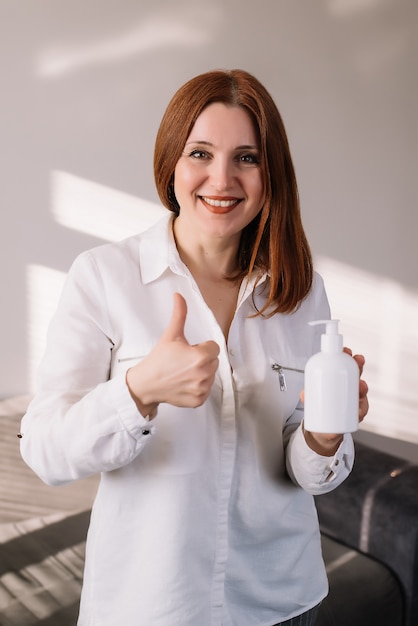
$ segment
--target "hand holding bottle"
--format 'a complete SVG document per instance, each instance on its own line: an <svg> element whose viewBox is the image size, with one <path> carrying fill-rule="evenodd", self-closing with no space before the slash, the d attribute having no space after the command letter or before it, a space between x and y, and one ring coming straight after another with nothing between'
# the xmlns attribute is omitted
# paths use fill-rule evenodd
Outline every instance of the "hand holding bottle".
<svg viewBox="0 0 418 626"><path fill-rule="evenodd" d="M360 379L365 360L362 355L356 355L353 359L351 349L343 348L343 338L338 332L338 320L327 320L310 324L325 323L327 332L321 336L321 351L311 357L308 362L305 369L305 388L304 392L305 412L304 427L305 437L309 446L319 453L326 455L334 454L342 439L342 434L357 431L359 421L363 420L368 410L367 384Z"/></svg>

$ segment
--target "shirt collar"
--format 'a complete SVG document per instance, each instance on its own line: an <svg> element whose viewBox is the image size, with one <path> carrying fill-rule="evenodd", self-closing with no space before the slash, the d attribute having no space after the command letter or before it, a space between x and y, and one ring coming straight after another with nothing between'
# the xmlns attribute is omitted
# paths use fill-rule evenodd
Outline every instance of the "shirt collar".
<svg viewBox="0 0 418 626"><path fill-rule="evenodd" d="M179 256L175 242L173 231L174 214L168 211L166 215L141 235L139 246L140 270L143 284L149 283L160 277L169 267L174 273L182 275L189 275L187 268L184 265ZM255 272L248 279L244 278L238 299L238 306L244 301L253 290L257 279L258 274ZM258 281L258 285L264 283L268 274L264 274Z"/></svg>
<svg viewBox="0 0 418 626"><path fill-rule="evenodd" d="M167 215L165 215L141 235L139 243L139 248L140 270L142 280L144 284L150 283L158 278L169 268L177 274L185 274L186 270L178 254L174 238L172 226L174 218L174 213L167 211Z"/></svg>

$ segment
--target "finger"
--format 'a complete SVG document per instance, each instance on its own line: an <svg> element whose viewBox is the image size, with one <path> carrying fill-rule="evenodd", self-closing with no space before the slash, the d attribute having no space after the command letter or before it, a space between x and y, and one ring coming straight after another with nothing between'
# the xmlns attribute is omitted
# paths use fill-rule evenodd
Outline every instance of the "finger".
<svg viewBox="0 0 418 626"><path fill-rule="evenodd" d="M359 406L359 422L362 422L367 414L369 409L369 404L367 396L365 396L360 399Z"/></svg>
<svg viewBox="0 0 418 626"><path fill-rule="evenodd" d="M361 379L359 383L359 394L360 398L362 398L366 396L369 390L367 383L363 380Z"/></svg>
<svg viewBox="0 0 418 626"><path fill-rule="evenodd" d="M171 341L182 340L187 341L184 334L184 330L187 314L187 303L183 296L179 293L175 293L173 297L173 309L170 321L161 338L164 341Z"/></svg>
<svg viewBox="0 0 418 626"><path fill-rule="evenodd" d="M360 371L360 376L362 373L364 368L365 362L365 357L362 355L356 355L353 357L356 362L358 366Z"/></svg>
<svg viewBox="0 0 418 626"><path fill-rule="evenodd" d="M369 390L366 381L360 379L359 384L359 422L362 422L367 414L369 409L369 403L367 395Z"/></svg>
<svg viewBox="0 0 418 626"><path fill-rule="evenodd" d="M220 352L219 346L216 342L211 340L205 341L192 347L200 348L198 349L206 353L208 360L213 360L217 359Z"/></svg>

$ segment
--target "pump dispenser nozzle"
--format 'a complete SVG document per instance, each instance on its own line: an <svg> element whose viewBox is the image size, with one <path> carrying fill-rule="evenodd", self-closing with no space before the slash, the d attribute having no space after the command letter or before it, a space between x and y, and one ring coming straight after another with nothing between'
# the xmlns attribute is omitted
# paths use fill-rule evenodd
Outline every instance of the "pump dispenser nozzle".
<svg viewBox="0 0 418 626"><path fill-rule="evenodd" d="M321 337L321 350L324 352L342 352L343 348L343 339L342 335L338 333L338 328L339 320L335 319L329 320L320 320L309 322L309 325L313 326L316 325L324 324L326 328L325 333Z"/></svg>

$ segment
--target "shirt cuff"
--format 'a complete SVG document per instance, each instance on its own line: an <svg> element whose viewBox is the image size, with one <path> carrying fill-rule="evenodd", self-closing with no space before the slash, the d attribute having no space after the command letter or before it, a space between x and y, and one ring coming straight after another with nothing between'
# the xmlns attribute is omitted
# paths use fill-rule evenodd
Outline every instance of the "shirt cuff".
<svg viewBox="0 0 418 626"><path fill-rule="evenodd" d="M156 426L150 422L156 420L157 409L149 416L143 417L139 411L130 393L125 380L125 376L117 376L108 382L110 395L112 404L123 426L129 433L133 437L138 440L156 433Z"/></svg>
<svg viewBox="0 0 418 626"><path fill-rule="evenodd" d="M351 434L345 434L341 443L336 452L333 456L323 456L318 454L309 447L304 437L302 425L295 432L292 437L287 450L288 470L293 479L303 488L314 495L330 491L342 483L351 471L354 461L354 446Z"/></svg>

